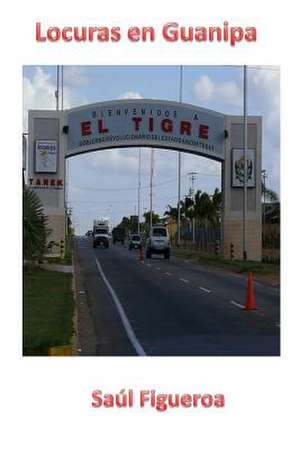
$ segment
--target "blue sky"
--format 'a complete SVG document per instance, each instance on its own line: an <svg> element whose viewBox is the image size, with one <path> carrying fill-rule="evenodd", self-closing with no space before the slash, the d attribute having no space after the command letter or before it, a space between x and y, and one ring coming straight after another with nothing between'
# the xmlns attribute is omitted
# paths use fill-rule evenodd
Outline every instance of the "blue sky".
<svg viewBox="0 0 300 449"><path fill-rule="evenodd" d="M91 227L92 219L101 216L110 216L115 226L125 216L137 213L138 151L133 148L101 151L77 156L69 159L67 168L68 178L68 203L72 209L77 234L81 234ZM64 107L68 108L90 103L121 98L152 98L179 101L179 88L180 70L179 66L65 66L64 71ZM267 171L267 186L279 192L280 128L280 75L278 66L250 66L248 72L248 114L263 115L263 166ZM237 66L183 66L182 102L190 103L229 114L242 114L242 99L243 79L242 68ZM23 74L24 98L24 131L27 127L27 109L55 109L56 66L25 66ZM154 149L154 210L162 215L168 204L176 205L177 195L177 152ZM195 182L195 189L211 192L221 184L219 163L197 156L184 154L182 168L182 195L187 193L191 183L188 173L194 171L198 173ZM150 149L142 149L142 212L149 208Z"/></svg>

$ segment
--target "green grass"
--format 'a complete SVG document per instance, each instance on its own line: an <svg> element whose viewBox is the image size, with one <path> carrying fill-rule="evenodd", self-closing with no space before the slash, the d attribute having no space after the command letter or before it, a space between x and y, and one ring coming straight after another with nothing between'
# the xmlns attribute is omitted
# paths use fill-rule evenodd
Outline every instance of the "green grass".
<svg viewBox="0 0 300 449"><path fill-rule="evenodd" d="M186 249L182 249L174 248L171 253L175 256L186 259L190 259L200 263L208 265L215 266L239 273L248 272L250 271L254 273L261 274L278 274L280 269L278 264L267 263L252 261L245 261L229 260L225 259L220 255L200 253L194 250Z"/></svg>
<svg viewBox="0 0 300 449"><path fill-rule="evenodd" d="M23 355L47 355L49 347L70 344L73 334L73 321L74 305L73 296L71 288L72 275L68 273L53 272L31 267L26 267L24 271L24 291L23 314Z"/></svg>
<svg viewBox="0 0 300 449"><path fill-rule="evenodd" d="M47 263L48 264L68 265L72 265L72 256L68 254L66 254L64 258L58 257L47 257L47 256L43 258L43 262Z"/></svg>

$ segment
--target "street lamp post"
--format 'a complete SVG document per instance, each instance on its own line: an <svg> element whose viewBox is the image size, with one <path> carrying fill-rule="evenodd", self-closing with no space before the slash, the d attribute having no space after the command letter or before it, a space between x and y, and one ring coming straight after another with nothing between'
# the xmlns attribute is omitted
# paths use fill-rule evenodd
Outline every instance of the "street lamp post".
<svg viewBox="0 0 300 449"><path fill-rule="evenodd" d="M153 205L153 180L154 162L154 151L155 150L151 149L151 156L150 175L150 218L149 216L150 232L151 232L152 227L152 223Z"/></svg>
<svg viewBox="0 0 300 449"><path fill-rule="evenodd" d="M64 110L64 67L62 64L61 69L61 110Z"/></svg>
<svg viewBox="0 0 300 449"><path fill-rule="evenodd" d="M22 164L23 178L25 181L25 174L27 166L27 138L28 134L27 132L23 132L22 135Z"/></svg>
<svg viewBox="0 0 300 449"><path fill-rule="evenodd" d="M246 238L247 230L246 226L247 222L247 179L248 175L247 148L247 125L248 127L247 120L247 67L248 66L244 65L244 93L243 97L244 117L244 131L243 154L244 175L243 188L243 259L247 261L247 240Z"/></svg>
<svg viewBox="0 0 300 449"><path fill-rule="evenodd" d="M55 93L56 103L56 110L59 110L59 73L60 69L59 71L59 66L57 66L56 71L56 89Z"/></svg>
<svg viewBox="0 0 300 449"><path fill-rule="evenodd" d="M264 246L265 225L266 217L266 206L265 208L266 202L266 176L267 178L266 170L264 169L262 170L262 174L263 184L262 182L263 190L263 226L262 230L263 229L262 235L263 237L262 242Z"/></svg>
<svg viewBox="0 0 300 449"><path fill-rule="evenodd" d="M189 172L188 175L190 178L191 184L190 193L190 197L194 202L194 209L195 207L195 195L194 186L194 182L198 173L193 171L191 172ZM195 218L193 215L192 222L192 241L194 245L195 243Z"/></svg>
<svg viewBox="0 0 300 449"><path fill-rule="evenodd" d="M178 198L177 225L177 242L178 248L180 245L180 230L181 224L180 209L181 189L181 153L179 150L178 155ZM184 67L180 66L180 95L179 93L180 104L182 101L182 84L183 68Z"/></svg>
<svg viewBox="0 0 300 449"><path fill-rule="evenodd" d="M140 199L141 191L141 148L139 148L138 157L138 234L140 234L140 217L141 197Z"/></svg>

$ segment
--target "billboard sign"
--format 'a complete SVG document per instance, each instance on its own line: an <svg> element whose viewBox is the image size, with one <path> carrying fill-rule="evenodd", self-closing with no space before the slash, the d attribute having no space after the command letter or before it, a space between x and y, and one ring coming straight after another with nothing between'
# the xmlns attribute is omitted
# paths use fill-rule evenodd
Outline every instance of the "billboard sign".
<svg viewBox="0 0 300 449"><path fill-rule="evenodd" d="M67 157L77 154L95 150L119 147L146 146L184 151L205 156L218 160L224 160L225 116L217 112L182 103L153 100L121 100L117 101L101 103L73 109L67 112L68 136L68 142L66 154Z"/></svg>

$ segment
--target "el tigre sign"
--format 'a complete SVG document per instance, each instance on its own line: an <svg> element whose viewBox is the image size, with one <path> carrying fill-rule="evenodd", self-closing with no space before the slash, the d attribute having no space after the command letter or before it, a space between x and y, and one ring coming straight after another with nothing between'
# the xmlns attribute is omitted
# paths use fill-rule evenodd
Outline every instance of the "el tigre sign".
<svg viewBox="0 0 300 449"><path fill-rule="evenodd" d="M218 160L224 160L224 136L225 120L223 115L212 111L185 104L150 100L122 100L114 102L109 102L73 109L68 112L68 137L67 156L99 149L105 149L117 147L148 146L179 150L201 155Z"/></svg>

